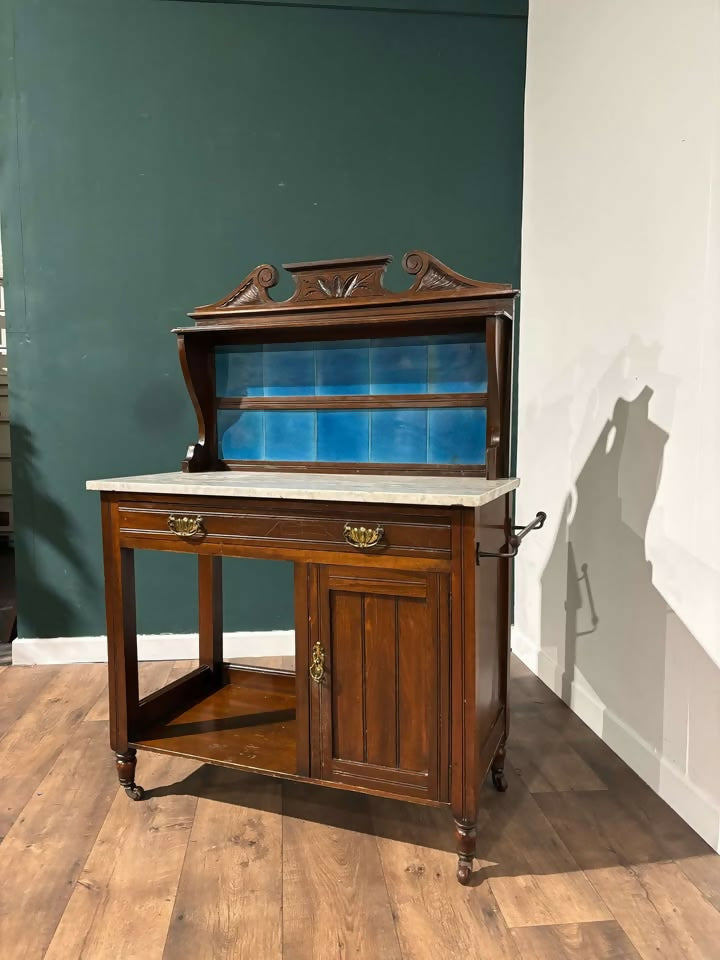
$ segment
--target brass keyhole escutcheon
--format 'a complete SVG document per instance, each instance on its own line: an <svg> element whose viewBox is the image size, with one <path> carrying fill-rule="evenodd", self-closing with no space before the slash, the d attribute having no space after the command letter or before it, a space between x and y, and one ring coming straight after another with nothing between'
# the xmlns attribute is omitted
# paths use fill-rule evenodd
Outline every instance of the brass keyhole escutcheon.
<svg viewBox="0 0 720 960"><path fill-rule="evenodd" d="M203 517L199 516L195 517L190 517L186 516L182 517L171 515L168 518L167 523L169 530L178 536L184 538L191 538L197 536L204 536L206 532L203 521Z"/></svg>
<svg viewBox="0 0 720 960"><path fill-rule="evenodd" d="M325 671L325 654L323 648L319 641L314 644L312 651L312 657L309 672L311 679L317 683L321 683L324 677Z"/></svg>

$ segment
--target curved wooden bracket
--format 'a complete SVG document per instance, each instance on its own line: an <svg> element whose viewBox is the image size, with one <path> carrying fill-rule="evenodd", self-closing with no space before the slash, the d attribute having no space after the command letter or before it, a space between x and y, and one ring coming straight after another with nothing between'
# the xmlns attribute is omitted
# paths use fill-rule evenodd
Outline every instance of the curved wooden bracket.
<svg viewBox="0 0 720 960"><path fill-rule="evenodd" d="M222 467L218 459L217 440L217 426L215 420L215 372L213 351L203 341L178 335L178 347L181 366L187 389L191 399L198 423L198 439L196 443L189 446L181 468L185 472L196 472L211 471Z"/></svg>

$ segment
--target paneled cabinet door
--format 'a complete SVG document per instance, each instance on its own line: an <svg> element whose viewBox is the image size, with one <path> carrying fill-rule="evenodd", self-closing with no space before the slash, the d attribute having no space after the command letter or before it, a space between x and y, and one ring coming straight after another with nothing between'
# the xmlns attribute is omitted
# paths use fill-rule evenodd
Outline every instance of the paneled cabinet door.
<svg viewBox="0 0 720 960"><path fill-rule="evenodd" d="M318 622L310 638L311 709L313 732L313 773L323 779L375 789L396 795L445 800L448 792L449 577L442 574L429 574L368 567L320 567L318 579Z"/></svg>

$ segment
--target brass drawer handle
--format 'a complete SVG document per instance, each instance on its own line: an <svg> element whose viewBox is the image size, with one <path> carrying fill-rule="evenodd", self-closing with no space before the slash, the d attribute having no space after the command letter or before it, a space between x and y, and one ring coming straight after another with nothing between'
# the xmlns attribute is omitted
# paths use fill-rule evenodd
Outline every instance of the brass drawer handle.
<svg viewBox="0 0 720 960"><path fill-rule="evenodd" d="M178 536L184 538L191 538L197 536L204 536L206 533L202 517L177 517L171 514L168 518L167 523L169 530Z"/></svg>
<svg viewBox="0 0 720 960"><path fill-rule="evenodd" d="M380 544L384 535L384 527L378 526L373 529L362 526L359 527L346 523L343 532L346 542L352 546L361 549L368 549L376 546Z"/></svg>
<svg viewBox="0 0 720 960"><path fill-rule="evenodd" d="M314 644L312 651L312 658L309 673L312 680L319 684L323 680L325 672L325 654L323 648L319 641Z"/></svg>

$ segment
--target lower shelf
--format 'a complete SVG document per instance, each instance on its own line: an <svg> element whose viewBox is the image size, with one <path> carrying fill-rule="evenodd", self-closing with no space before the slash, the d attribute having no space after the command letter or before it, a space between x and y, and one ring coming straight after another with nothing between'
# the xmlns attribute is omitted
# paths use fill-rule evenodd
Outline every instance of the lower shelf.
<svg viewBox="0 0 720 960"><path fill-rule="evenodd" d="M133 744L137 747L260 772L296 776L296 702L294 688L289 684L281 684L285 689L269 689L263 684L228 683L164 723L155 725Z"/></svg>

